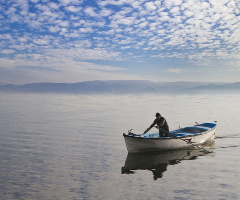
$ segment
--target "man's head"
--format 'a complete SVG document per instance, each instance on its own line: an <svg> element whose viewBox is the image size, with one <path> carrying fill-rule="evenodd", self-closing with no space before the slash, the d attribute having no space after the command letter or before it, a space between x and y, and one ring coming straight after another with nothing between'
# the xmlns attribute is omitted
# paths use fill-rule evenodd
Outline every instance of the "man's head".
<svg viewBox="0 0 240 200"><path fill-rule="evenodd" d="M157 112L156 115L157 118L161 117L160 113Z"/></svg>

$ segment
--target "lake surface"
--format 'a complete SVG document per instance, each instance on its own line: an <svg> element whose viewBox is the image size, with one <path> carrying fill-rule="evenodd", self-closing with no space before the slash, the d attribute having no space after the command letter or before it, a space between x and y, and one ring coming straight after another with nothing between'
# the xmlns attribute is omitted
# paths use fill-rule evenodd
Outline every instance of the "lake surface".
<svg viewBox="0 0 240 200"><path fill-rule="evenodd" d="M240 163L239 159L240 145L240 94L174 94L110 95L39 94L20 94L0 93L0 110L1 114L0 123L0 199L50 199L54 200L77 199L150 199L175 199L179 200L186 199L215 199L240 199ZM128 154L122 134L130 129L135 133L142 133L153 121L156 112L160 112L167 120L171 130L186 126L191 126L196 122L200 123L218 121L214 143L210 144L205 148L212 152L206 154L199 150L184 150L137 154ZM150 132L157 132L153 128Z"/></svg>

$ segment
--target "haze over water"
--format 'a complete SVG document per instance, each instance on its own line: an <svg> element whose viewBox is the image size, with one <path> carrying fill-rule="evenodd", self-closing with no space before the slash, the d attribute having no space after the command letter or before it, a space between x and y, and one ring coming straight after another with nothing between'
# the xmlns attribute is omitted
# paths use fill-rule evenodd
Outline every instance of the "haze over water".
<svg viewBox="0 0 240 200"><path fill-rule="evenodd" d="M0 110L1 114L0 127L0 199L121 199L215 199L240 199L239 184L240 164L239 158L240 142L240 132L239 127L240 111L239 94L230 93L172 94L107 95L42 94L0 93ZM122 134L130 129L135 133L141 133L152 123L156 112L160 112L167 120L171 130L197 123L219 121L215 137L215 144L207 148L213 153L207 154L197 150L160 152L135 156L128 155ZM122 168L130 163L137 167L129 173L123 173ZM156 176L156 169L163 172L160 176ZM146 166L152 166L153 170L148 170ZM153 128L150 132L157 132Z"/></svg>

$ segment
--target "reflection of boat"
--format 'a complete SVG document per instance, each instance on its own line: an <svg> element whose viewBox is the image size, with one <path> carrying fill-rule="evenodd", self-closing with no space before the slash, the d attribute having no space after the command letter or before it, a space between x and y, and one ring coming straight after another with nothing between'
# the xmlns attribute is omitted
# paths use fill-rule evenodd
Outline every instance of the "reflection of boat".
<svg viewBox="0 0 240 200"><path fill-rule="evenodd" d="M127 134L123 134L128 152L135 152L148 151L163 150L172 149L187 148L199 145L205 143L206 141L214 138L215 130L217 125L216 121L212 123L208 123L198 124L194 126L182 128L172 131L169 132L170 137L159 137L159 134L157 133L138 134L134 134L130 132Z"/></svg>
<svg viewBox="0 0 240 200"><path fill-rule="evenodd" d="M163 172L167 171L167 167L168 165L172 165L179 164L181 161L186 160L194 160L199 156L204 156L209 155L213 156L215 154L212 152L206 151L202 151L198 149L179 149L177 150L168 150L155 152L129 153L128 154L125 163L124 167L122 167L122 174L134 174L136 169L137 170L147 170L152 171L154 180L157 180L158 178L162 178L163 174ZM201 147L204 147L210 148L214 147L214 140L209 140L206 144Z"/></svg>

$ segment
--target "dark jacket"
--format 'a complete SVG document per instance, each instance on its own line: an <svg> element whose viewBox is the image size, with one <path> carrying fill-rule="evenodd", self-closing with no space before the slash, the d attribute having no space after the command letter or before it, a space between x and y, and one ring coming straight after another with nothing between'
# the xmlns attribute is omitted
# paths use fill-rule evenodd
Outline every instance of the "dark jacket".
<svg viewBox="0 0 240 200"><path fill-rule="evenodd" d="M169 127L167 122L165 118L163 117L159 118L161 119L156 118L149 128L151 129L153 126L157 124L157 126L158 126L162 129L169 132Z"/></svg>

